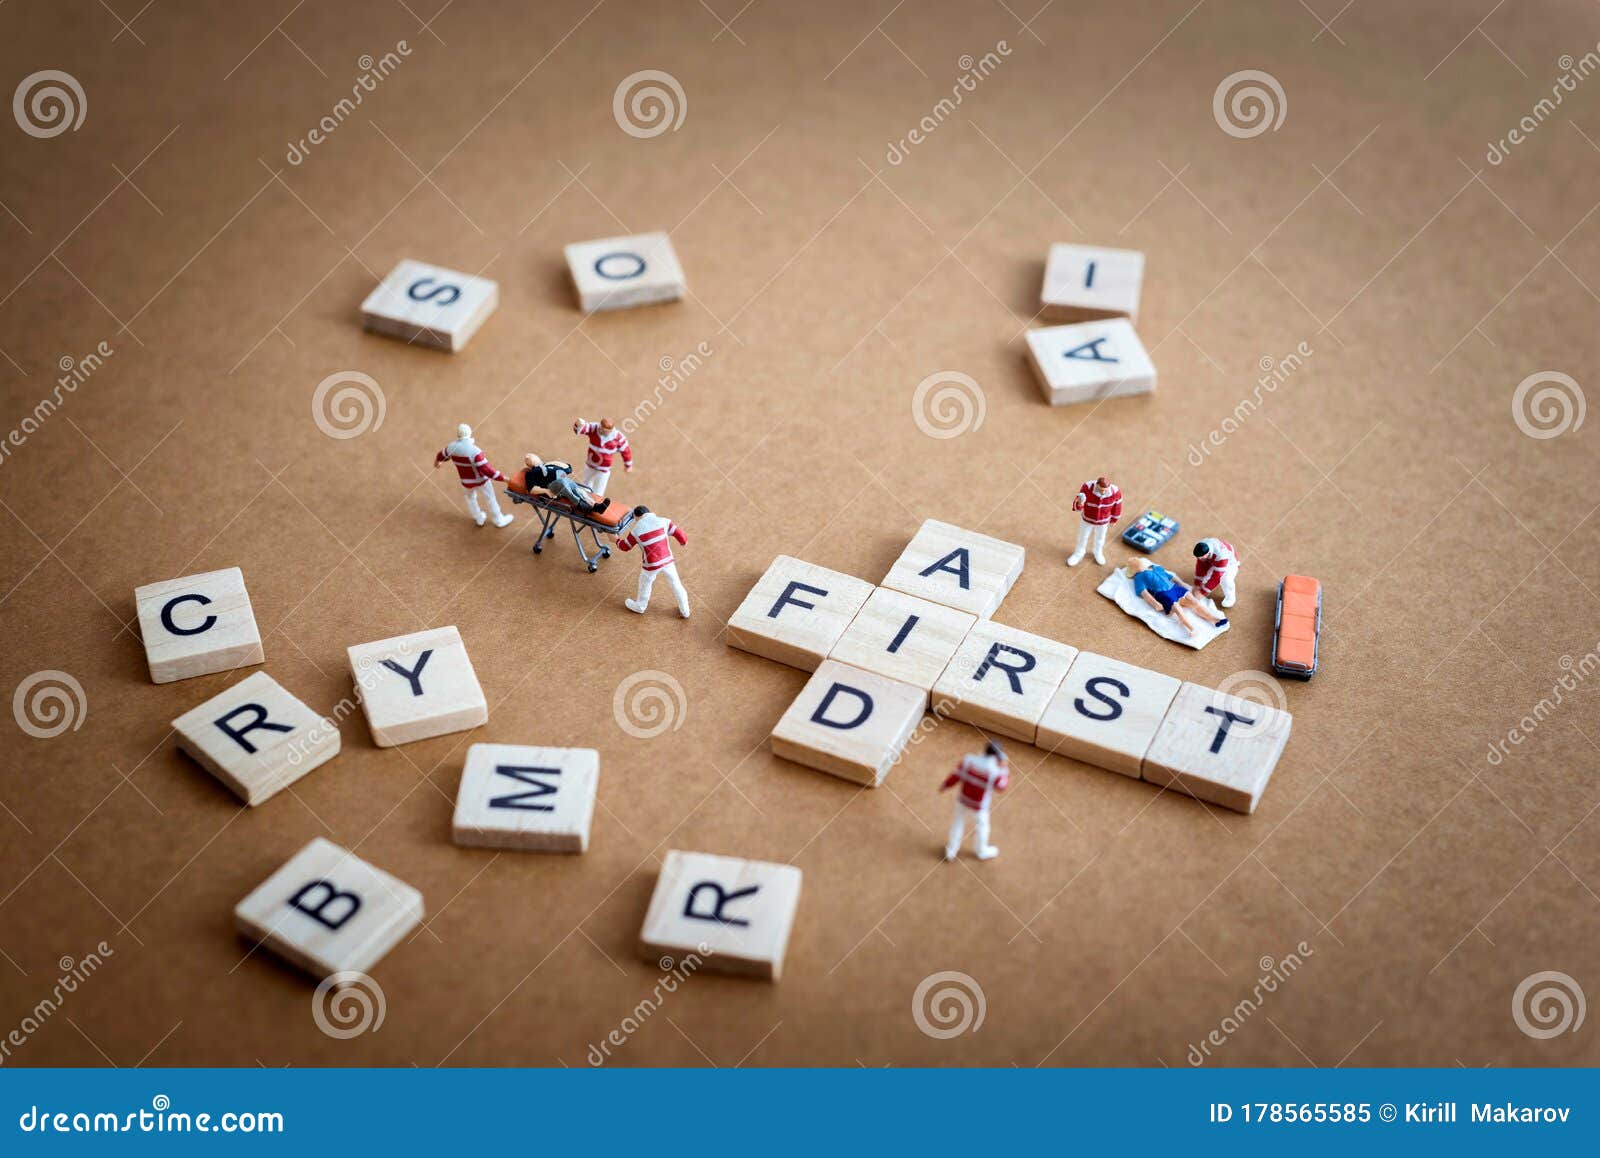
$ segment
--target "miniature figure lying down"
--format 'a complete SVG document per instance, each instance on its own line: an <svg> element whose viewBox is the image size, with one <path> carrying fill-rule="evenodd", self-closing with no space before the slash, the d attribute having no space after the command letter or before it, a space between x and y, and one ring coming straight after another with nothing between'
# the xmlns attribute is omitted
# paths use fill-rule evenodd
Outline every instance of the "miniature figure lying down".
<svg viewBox="0 0 1600 1158"><path fill-rule="evenodd" d="M534 454L525 454L524 484L530 493L541 491L555 498L569 502L583 514L604 513L611 501L605 498L594 500L590 489L571 479L572 466L568 463L556 461L546 463Z"/></svg>
<svg viewBox="0 0 1600 1158"><path fill-rule="evenodd" d="M1096 590L1111 599L1127 613L1141 620L1166 639L1199 649L1228 627L1228 619L1216 612L1210 603L1198 597L1169 571L1143 557L1131 559L1126 569L1113 571ZM1191 618L1191 614L1203 622L1198 625Z"/></svg>

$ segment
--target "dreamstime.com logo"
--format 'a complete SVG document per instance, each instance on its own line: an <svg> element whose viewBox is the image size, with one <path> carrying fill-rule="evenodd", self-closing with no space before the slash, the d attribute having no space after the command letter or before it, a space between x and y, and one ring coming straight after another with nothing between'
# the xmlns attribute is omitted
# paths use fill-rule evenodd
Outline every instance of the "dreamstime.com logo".
<svg viewBox="0 0 1600 1158"><path fill-rule="evenodd" d="M961 971L942 971L928 975L917 985L912 998L912 1017L918 1029L929 1038L945 1040L970 1032L975 1033L981 1028L986 1016L986 999L982 988L975 978Z"/></svg>
<svg viewBox="0 0 1600 1158"><path fill-rule="evenodd" d="M914 421L919 431L930 437L943 440L954 438L981 428L986 416L986 395L980 385L968 374L944 369L924 378L914 389L911 406Z"/></svg>
<svg viewBox="0 0 1600 1158"><path fill-rule="evenodd" d="M379 384L367 374L353 370L343 370L325 377L315 388L311 404L312 416L319 430L328 437L342 440L349 439L380 429L386 414L386 398Z"/></svg>
<svg viewBox="0 0 1600 1158"><path fill-rule="evenodd" d="M1287 116L1287 99L1283 87L1273 75L1262 70L1248 69L1235 72L1224 78L1215 90L1213 100L1213 114L1217 124L1228 135L1242 139L1252 138L1279 129Z"/></svg>
<svg viewBox="0 0 1600 1158"><path fill-rule="evenodd" d="M14 119L26 135L42 139L52 138L81 127L86 117L87 101L83 88L76 78L63 71L51 69L36 72L24 78L15 90L13 101Z"/></svg>
<svg viewBox="0 0 1600 1158"><path fill-rule="evenodd" d="M360 971L347 970L336 972L324 978L318 985L312 997L312 1016L317 1028L328 1037L344 1040L379 1030L385 1018L387 1006L384 992L374 978Z"/></svg>
<svg viewBox="0 0 1600 1158"><path fill-rule="evenodd" d="M651 739L682 727L687 714L687 699L681 683L669 673L656 670L642 670L629 675L617 686L613 698L613 712L616 723L627 735L640 739Z"/></svg>
<svg viewBox="0 0 1600 1158"><path fill-rule="evenodd" d="M13 712L16 723L23 732L36 739L52 739L70 730L80 729L87 715L87 695L77 679L67 672L56 670L42 670L29 675L16 688L13 698Z"/></svg>
<svg viewBox="0 0 1600 1158"><path fill-rule="evenodd" d="M1586 400L1583 390L1571 376L1561 372L1548 370L1535 373L1522 380L1513 393L1511 405L1513 419L1518 429L1526 436L1542 440L1554 438L1581 428L1586 414Z"/></svg>
<svg viewBox="0 0 1600 1158"><path fill-rule="evenodd" d="M713 952L708 945L702 941L694 952L688 952L676 959L668 954L659 959L660 974L651 991L638 1002L621 1021L598 1042L590 1045L585 1058L590 1065L598 1068L611 1059L613 1051L622 1048L665 1003L667 999L699 971Z"/></svg>
<svg viewBox="0 0 1600 1158"><path fill-rule="evenodd" d="M674 76L661 70L647 69L630 74L619 83L614 93L613 114L617 125L628 135L642 139L652 138L678 129L686 118L687 100L683 87Z"/></svg>
<svg viewBox="0 0 1600 1158"><path fill-rule="evenodd" d="M1287 697L1282 683L1268 673L1257 669L1248 669L1233 674L1220 681L1216 689L1217 693L1243 700L1249 704L1274 710L1275 714L1271 716L1266 735L1271 733L1286 723L1288 710Z"/></svg>
<svg viewBox="0 0 1600 1158"><path fill-rule="evenodd" d="M1570 1032L1575 1033L1581 1028L1586 1015L1586 1002L1584 993L1578 982L1568 974L1553 970L1534 973L1523 979L1516 988L1512 998L1512 1016L1519 1030L1531 1038L1545 1040Z"/></svg>

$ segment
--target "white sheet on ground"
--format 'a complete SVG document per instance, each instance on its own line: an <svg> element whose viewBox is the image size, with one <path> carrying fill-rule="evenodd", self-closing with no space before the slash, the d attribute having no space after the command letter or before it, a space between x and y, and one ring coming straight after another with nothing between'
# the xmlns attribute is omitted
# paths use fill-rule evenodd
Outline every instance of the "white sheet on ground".
<svg viewBox="0 0 1600 1158"><path fill-rule="evenodd" d="M1195 626L1194 635L1187 634L1176 620L1152 607L1133 591L1132 581L1125 568L1118 568L1109 574L1096 591L1110 599L1126 613L1139 619L1164 638L1198 650L1226 631L1228 627L1214 627L1186 608L1186 615ZM1201 600L1215 614L1224 614L1210 600Z"/></svg>

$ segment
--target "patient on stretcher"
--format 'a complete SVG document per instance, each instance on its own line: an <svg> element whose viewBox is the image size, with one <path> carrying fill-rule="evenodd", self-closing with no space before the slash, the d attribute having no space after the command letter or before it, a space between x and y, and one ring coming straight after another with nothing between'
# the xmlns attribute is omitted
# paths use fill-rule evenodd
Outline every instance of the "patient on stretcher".
<svg viewBox="0 0 1600 1158"><path fill-rule="evenodd" d="M544 493L556 499L567 502L584 515L603 514L610 504L610 499L593 500L591 490L571 478L572 466L568 463L557 461L546 463L535 454L527 453L524 460L523 484L529 494Z"/></svg>

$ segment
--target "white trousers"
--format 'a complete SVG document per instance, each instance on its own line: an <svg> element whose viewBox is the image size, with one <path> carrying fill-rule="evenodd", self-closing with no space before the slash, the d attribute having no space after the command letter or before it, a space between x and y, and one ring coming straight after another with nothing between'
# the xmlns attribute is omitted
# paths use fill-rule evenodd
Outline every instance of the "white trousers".
<svg viewBox="0 0 1600 1158"><path fill-rule="evenodd" d="M946 847L948 854L953 856L959 849L965 834L968 819L971 818L975 833L975 848L980 851L989 846L990 824L990 813L988 807L976 810L967 807L958 796L955 807Z"/></svg>
<svg viewBox="0 0 1600 1158"><path fill-rule="evenodd" d="M590 489L596 497L604 496L611 472L607 469L594 467L586 464L582 480L582 484Z"/></svg>
<svg viewBox="0 0 1600 1158"><path fill-rule="evenodd" d="M687 616L689 612L689 602L687 592L678 575L675 563L653 570L641 569L638 583L637 602L641 608L648 607L652 587L657 577L664 578L675 596L680 614Z"/></svg>
<svg viewBox="0 0 1600 1158"><path fill-rule="evenodd" d="M504 517L500 509L492 482L486 482L480 486L466 489L466 502L469 512L477 523L481 525L486 521L486 517L492 517L498 524ZM480 492L488 509L489 515L485 515L479 504Z"/></svg>
<svg viewBox="0 0 1600 1158"><path fill-rule="evenodd" d="M1230 563L1224 570L1219 583L1218 592L1221 604L1225 607L1234 604L1236 597L1236 579L1238 571L1238 562Z"/></svg>
<svg viewBox="0 0 1600 1158"><path fill-rule="evenodd" d="M1074 554L1082 555L1091 541L1091 532L1093 541L1093 553L1102 554L1109 524L1094 525L1087 522L1080 522Z"/></svg>

